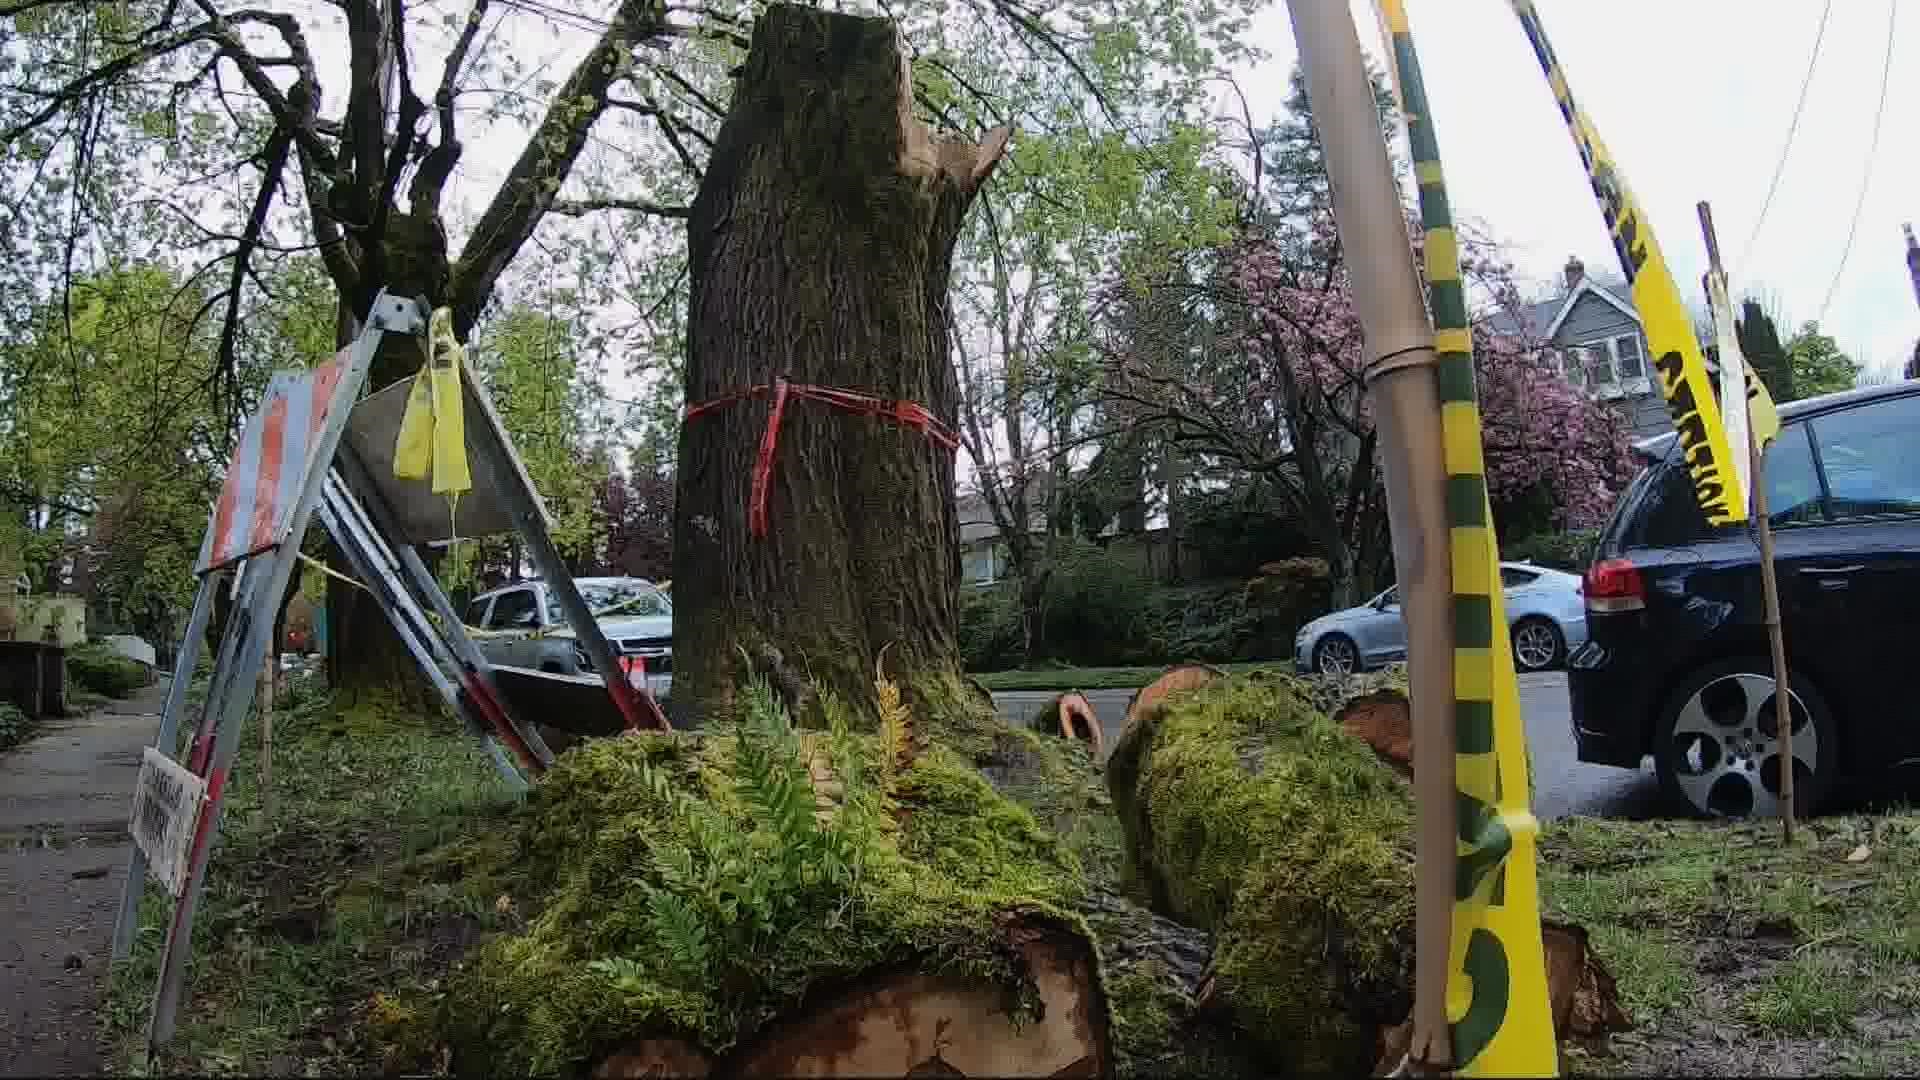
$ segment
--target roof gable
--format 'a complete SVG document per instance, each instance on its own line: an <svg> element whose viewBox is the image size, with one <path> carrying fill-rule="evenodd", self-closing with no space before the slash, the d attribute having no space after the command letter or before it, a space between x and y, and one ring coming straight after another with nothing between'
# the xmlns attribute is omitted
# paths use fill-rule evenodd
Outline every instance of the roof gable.
<svg viewBox="0 0 1920 1080"><path fill-rule="evenodd" d="M1544 335L1549 341L1557 334L1560 328L1575 309L1582 297L1592 296L1613 307L1637 323L1641 323L1640 317L1631 304L1614 295L1612 291L1595 284L1591 278L1583 277L1563 298L1557 312L1547 327Z"/></svg>

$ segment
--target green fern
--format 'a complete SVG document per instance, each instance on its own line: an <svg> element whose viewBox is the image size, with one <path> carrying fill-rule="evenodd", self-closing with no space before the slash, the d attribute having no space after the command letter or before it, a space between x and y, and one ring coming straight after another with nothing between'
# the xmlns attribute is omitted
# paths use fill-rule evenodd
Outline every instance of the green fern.
<svg viewBox="0 0 1920 1080"><path fill-rule="evenodd" d="M702 978L707 971L710 958L708 928L693 907L680 896L667 890L651 890L648 901L652 925L658 939L676 969L696 978Z"/></svg>

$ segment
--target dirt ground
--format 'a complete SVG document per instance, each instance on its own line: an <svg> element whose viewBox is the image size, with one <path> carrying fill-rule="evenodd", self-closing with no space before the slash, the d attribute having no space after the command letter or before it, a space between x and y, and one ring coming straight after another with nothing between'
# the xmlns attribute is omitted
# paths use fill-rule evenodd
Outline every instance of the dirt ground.
<svg viewBox="0 0 1920 1080"><path fill-rule="evenodd" d="M153 736L168 680L80 718L47 722L35 739L0 756L0 1076L96 1075L101 1071L97 1018L107 975L112 933L130 849L125 826L142 750Z"/></svg>

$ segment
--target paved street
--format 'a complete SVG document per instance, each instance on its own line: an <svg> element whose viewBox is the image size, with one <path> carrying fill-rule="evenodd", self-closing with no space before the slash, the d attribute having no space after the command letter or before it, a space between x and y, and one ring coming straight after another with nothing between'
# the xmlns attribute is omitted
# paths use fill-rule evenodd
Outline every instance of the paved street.
<svg viewBox="0 0 1920 1080"><path fill-rule="evenodd" d="M1520 675L1520 696L1535 773L1535 813L1543 819L1577 815L1643 818L1656 815L1660 809L1658 791L1649 763L1638 773L1578 763L1570 727L1565 677L1559 673ZM1114 743L1135 690L1094 690L1085 693L1105 729L1107 745ZM1003 716L1013 721L1023 721L1056 695L1051 691L1008 691L993 694Z"/></svg>

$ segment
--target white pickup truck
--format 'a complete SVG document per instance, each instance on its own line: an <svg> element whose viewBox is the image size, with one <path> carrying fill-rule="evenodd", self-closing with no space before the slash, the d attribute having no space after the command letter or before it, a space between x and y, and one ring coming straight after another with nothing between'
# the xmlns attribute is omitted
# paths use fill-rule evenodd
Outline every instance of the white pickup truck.
<svg viewBox="0 0 1920 1080"><path fill-rule="evenodd" d="M486 592L471 601L463 621L478 632L471 635L484 655L493 663L561 674L591 674L593 669L583 647L577 642L558 600L545 581L525 581ZM634 664L633 677L644 667L646 688L657 698L667 697L672 679L672 606L666 594L648 580L628 577L591 577L574 579L579 591L624 666Z"/></svg>

